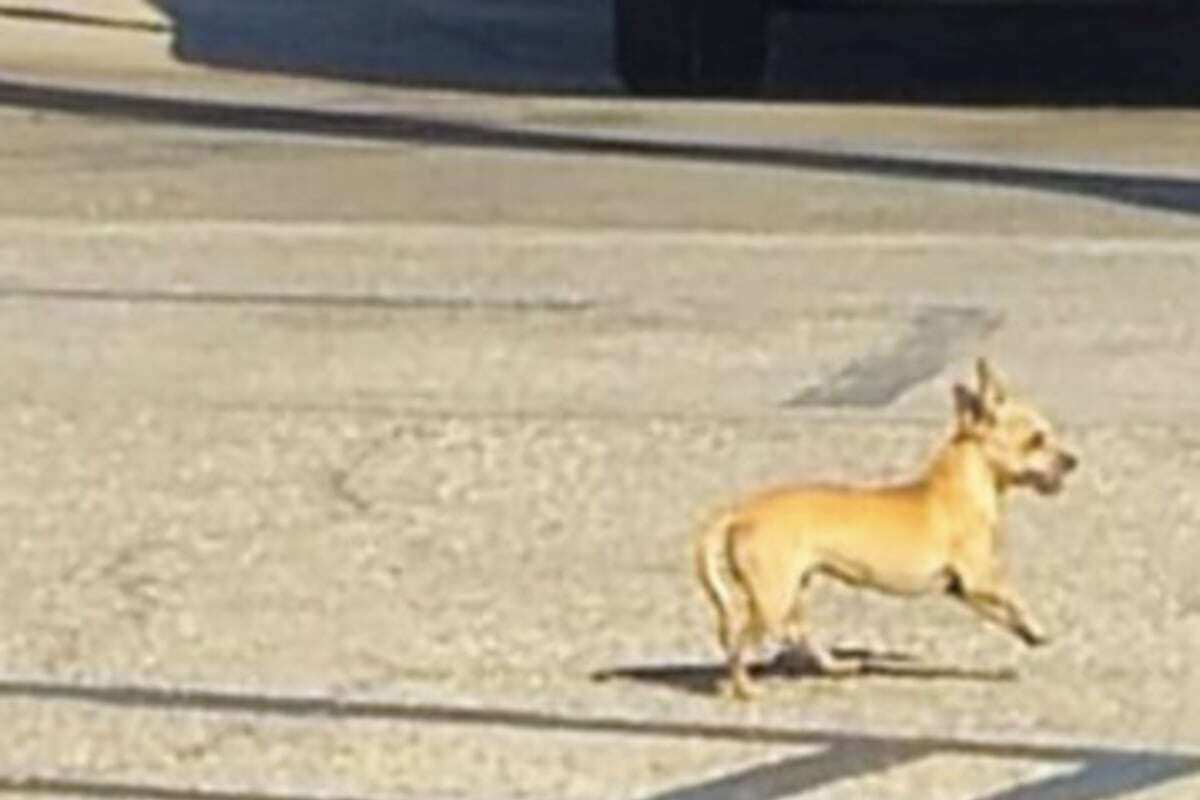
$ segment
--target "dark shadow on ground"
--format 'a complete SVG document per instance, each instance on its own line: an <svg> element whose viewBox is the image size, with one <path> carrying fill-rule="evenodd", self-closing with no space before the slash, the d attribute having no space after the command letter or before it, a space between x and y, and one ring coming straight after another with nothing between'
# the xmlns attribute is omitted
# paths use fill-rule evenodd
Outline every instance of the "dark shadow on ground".
<svg viewBox="0 0 1200 800"><path fill-rule="evenodd" d="M976 800L1039 800L1050 796L1064 800L1109 800L1200 773L1200 757L1192 753L938 737L872 735L846 731L652 720L556 713L545 711L346 698L323 695L283 695L193 687L132 685L91 685L66 681L0 678L0 699L43 704L82 704L115 712L159 712L234 715L245 718L284 718L330 724L354 720L501 730L533 736L562 734L619 736L635 744L644 739L735 742L798 748L798 755L651 795L652 800L716 800L735 796L744 800L773 800L786 796L800 796L828 785L907 765L932 756L951 755L1038 762L1037 767L1056 767L1050 776L1028 780ZM69 777L29 774L14 776L0 774L0 795L156 798L163 800L225 800L237 797L252 800L311 800L303 795L249 788L240 790L206 789L160 783L123 783L73 774ZM480 797L495 792L495 787L480 787Z"/></svg>
<svg viewBox="0 0 1200 800"><path fill-rule="evenodd" d="M610 38L607 0L354 0L350 3L319 0L148 0L172 20L174 31L174 55L188 63L360 81L408 85L519 92L594 93L616 91L616 82L610 67Z"/></svg>
<svg viewBox="0 0 1200 800"><path fill-rule="evenodd" d="M832 653L836 658L861 663L861 670L852 675L840 676L836 680L852 680L875 677L928 681L1014 682L1018 675L1011 669L986 669L922 663L907 653L885 652L862 648L835 648ZM591 675L592 681L603 682L617 680L660 686L693 694L708 695L720 694L727 672L723 664L708 663L704 664L663 664L624 666L596 671ZM754 679L800 679L825 677L810 660L782 654L776 658L751 665L749 670Z"/></svg>
<svg viewBox="0 0 1200 800"><path fill-rule="evenodd" d="M1128 172L1013 165L932 157L847 153L800 146L697 141L694 137L675 139L598 131L516 127L405 112L388 113L327 111L294 107L153 96L0 80L0 105L145 122L245 131L312 135L352 139L549 154L615 156L689 162L757 166L931 182L1033 190L1105 201L1139 208L1193 215L1200 213L1200 179Z"/></svg>
<svg viewBox="0 0 1200 800"><path fill-rule="evenodd" d="M767 96L781 100L979 104L1194 106L1200 101L1200 14L1192 4L1158 0L1102 9L1079 2L1074 8L1014 3L952 7L876 4L830 0L801 11L775 14ZM405 85L519 92L590 94L619 92L611 65L610 0L252 0L150 0L174 22L174 51L184 62Z"/></svg>

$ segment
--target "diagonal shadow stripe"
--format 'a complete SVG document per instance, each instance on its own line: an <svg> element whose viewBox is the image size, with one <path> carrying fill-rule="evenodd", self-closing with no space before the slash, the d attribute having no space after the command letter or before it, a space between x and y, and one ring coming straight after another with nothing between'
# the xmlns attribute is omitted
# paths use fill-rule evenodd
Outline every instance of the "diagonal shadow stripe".
<svg viewBox="0 0 1200 800"><path fill-rule="evenodd" d="M788 797L799 796L830 784L877 772L922 758L932 752L923 746L906 743L876 743L860 746L838 745L812 755L790 758L778 763L761 765L703 783L671 790L644 798L644 800L777 800Z"/></svg>
<svg viewBox="0 0 1200 800"><path fill-rule="evenodd" d="M1168 755L1130 754L1109 754L1095 757L1077 771L991 794L978 800L1097 800L1110 800L1196 773L1198 768L1197 759Z"/></svg>
<svg viewBox="0 0 1200 800"><path fill-rule="evenodd" d="M343 112L247 103L143 95L114 91L55 86L10 79L0 81L0 105L145 122L217 129L320 136L483 149L580 155L632 157L817 171L895 179L1024 189L1103 200L1131 206L1192 215L1200 214L1200 178L1054 167L1010 165L990 162L848 152L801 146L685 140L596 132L514 127L410 113Z"/></svg>
<svg viewBox="0 0 1200 800"><path fill-rule="evenodd" d="M785 797L798 797L829 784L899 767L917 760L949 751L915 746L886 748L840 744L821 754L757 767L696 785L651 796L643 800L779 800ZM1140 790L1162 785L1200 771L1198 759L1164 754L1133 754L1094 752L1081 768L1019 785L974 800L1114 800Z"/></svg>

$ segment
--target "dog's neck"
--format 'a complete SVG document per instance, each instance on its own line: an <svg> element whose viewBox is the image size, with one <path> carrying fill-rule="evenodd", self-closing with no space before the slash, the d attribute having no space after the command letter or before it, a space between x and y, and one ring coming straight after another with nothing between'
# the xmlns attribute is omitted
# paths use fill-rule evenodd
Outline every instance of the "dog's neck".
<svg viewBox="0 0 1200 800"><path fill-rule="evenodd" d="M998 526L1006 487L989 464L980 442L974 437L954 432L939 448L931 460L925 480L931 492L938 497L951 500L960 510L979 515L992 529Z"/></svg>

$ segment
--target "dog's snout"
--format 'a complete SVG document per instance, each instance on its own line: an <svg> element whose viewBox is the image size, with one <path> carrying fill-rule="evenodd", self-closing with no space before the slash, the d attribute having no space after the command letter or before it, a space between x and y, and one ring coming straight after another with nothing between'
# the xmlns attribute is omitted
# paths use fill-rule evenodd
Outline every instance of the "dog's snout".
<svg viewBox="0 0 1200 800"><path fill-rule="evenodd" d="M1059 459L1062 470L1064 473L1068 473L1076 469L1079 463L1079 459L1072 453L1065 451L1061 451L1059 454Z"/></svg>

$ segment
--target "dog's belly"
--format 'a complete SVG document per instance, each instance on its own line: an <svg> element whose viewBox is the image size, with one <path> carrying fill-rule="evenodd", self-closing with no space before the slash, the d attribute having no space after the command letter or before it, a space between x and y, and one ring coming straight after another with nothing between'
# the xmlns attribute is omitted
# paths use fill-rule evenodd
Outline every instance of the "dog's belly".
<svg viewBox="0 0 1200 800"><path fill-rule="evenodd" d="M949 591L955 583L955 578L948 565L941 561L917 562L883 562L858 559L843 554L827 553L821 560L819 571L852 586L866 588L897 595L919 595Z"/></svg>

